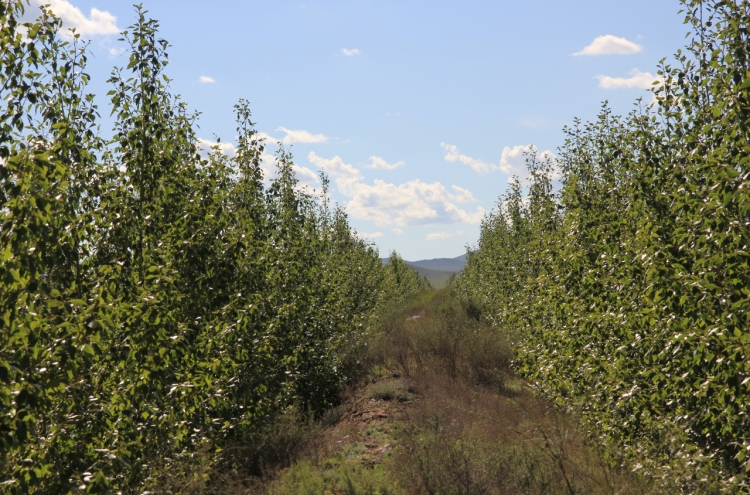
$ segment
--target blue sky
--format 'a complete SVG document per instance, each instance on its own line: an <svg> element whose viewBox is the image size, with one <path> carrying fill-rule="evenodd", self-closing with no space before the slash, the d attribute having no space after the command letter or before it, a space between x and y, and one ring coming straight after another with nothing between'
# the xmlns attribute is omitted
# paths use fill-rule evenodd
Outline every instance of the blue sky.
<svg viewBox="0 0 750 495"><path fill-rule="evenodd" d="M202 112L198 134L207 144L220 136L229 154L236 135L232 108L239 98L249 99L258 130L268 136L271 155L280 139L291 148L301 182L315 188L315 174L322 168L332 177L332 198L347 208L351 224L379 247L382 255L395 248L406 260L458 256L477 241L480 220L505 190L511 173L523 174L523 150L530 145L554 153L564 140L563 127L575 118L593 119L606 99L617 114L630 111L637 97L652 100L645 87L655 79L657 62L684 46L687 28L682 22L679 2L666 0L528 1L378 1L346 0L322 2L147 0L142 4L161 25L161 36L171 42L169 73L172 88L192 109ZM105 82L114 65L123 66L127 61L116 33L136 20L131 0L44 0L65 22L91 40L90 89L101 97L102 116L108 115Z"/></svg>

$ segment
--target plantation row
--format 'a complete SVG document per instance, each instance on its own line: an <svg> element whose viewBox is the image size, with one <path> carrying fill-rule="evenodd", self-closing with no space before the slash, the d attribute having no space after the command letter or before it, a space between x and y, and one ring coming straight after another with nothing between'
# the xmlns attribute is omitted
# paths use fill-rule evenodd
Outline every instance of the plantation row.
<svg viewBox="0 0 750 495"><path fill-rule="evenodd" d="M166 43L156 37L158 25L139 10L139 20L124 36L132 49L127 69L113 72L111 97L116 137L110 142L99 137L93 96L86 94L86 50L77 39L68 42L58 34L61 23L48 12L34 24L18 25L24 1L0 2L0 175L0 491L9 493L128 492L159 484L161 476L184 468L195 452L214 460L220 455L221 445L290 406L319 413L337 400L340 387L358 374L361 339L382 309L429 285L394 254L385 266L375 249L352 233L343 210L329 205L325 191L318 197L299 190L288 152L279 150L277 176L268 182L259 167L264 144L257 140L246 101L236 105L239 141L236 155L229 159L215 149L206 160L199 156L194 129L195 118L168 90Z"/></svg>
<svg viewBox="0 0 750 495"><path fill-rule="evenodd" d="M467 268L457 283L461 290L483 302L495 324L515 334L519 370L562 406L579 408L587 425L606 439L612 452L624 455L637 468L689 493L747 489L750 464L750 226L750 1L684 1L686 20L694 32L686 52L678 52L674 66L663 63L659 71L665 82L653 91L659 105L642 105L625 117L613 116L605 106L596 121L567 128L558 163L535 155L528 156L529 184L517 181L484 221L477 249L470 253Z"/></svg>

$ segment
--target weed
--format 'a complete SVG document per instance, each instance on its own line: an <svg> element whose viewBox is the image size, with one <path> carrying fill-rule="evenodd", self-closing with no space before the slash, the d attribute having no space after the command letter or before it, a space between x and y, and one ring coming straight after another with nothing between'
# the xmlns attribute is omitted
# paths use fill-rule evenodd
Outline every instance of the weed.
<svg viewBox="0 0 750 495"><path fill-rule="evenodd" d="M363 433L364 436L374 438L386 438L386 435L383 434L384 428L381 426L373 426L375 427L370 427L366 429Z"/></svg>
<svg viewBox="0 0 750 495"><path fill-rule="evenodd" d="M344 414L346 413L347 409L347 405L340 405L327 410L323 414L321 418L321 426L326 427L332 426L339 422Z"/></svg>
<svg viewBox="0 0 750 495"><path fill-rule="evenodd" d="M324 466L317 466L307 460L301 461L290 468L270 487L269 495L321 495L325 493L333 493L349 495L398 495L403 493L396 483L391 479L383 466L377 465L370 468L354 463L347 462L344 458L338 457L327 461Z"/></svg>
<svg viewBox="0 0 750 495"><path fill-rule="evenodd" d="M402 402L409 402L413 399L413 395L404 384L402 380L385 380L377 383L371 387L367 397L377 400L389 401L396 400Z"/></svg>
<svg viewBox="0 0 750 495"><path fill-rule="evenodd" d="M344 405L327 411L318 423L295 410L267 425L265 430L242 437L247 444L225 457L234 461L226 476L266 475L276 472L277 478L253 489L276 495L298 494L480 494L484 495L525 494L643 494L651 488L648 481L621 467L622 463L587 444L575 418L557 411L531 393L531 389L512 373L510 341L483 320L479 308L444 291L435 295L423 309L412 307L390 316L367 344L372 382L365 391L348 390L349 400ZM331 427L343 419L343 424L324 436L329 441L313 440L323 426ZM419 311L425 318L406 319Z"/></svg>
<svg viewBox="0 0 750 495"><path fill-rule="evenodd" d="M423 372L440 369L452 379L462 377L473 383L495 387L499 390L503 389L507 377L511 375L510 368L512 353L509 340L481 318L481 312L475 303L459 300L454 293L446 290L437 294L421 312L425 314L424 318L412 319L404 316L416 312L414 307L390 316L383 324L381 333L372 347L378 355L380 376L385 375L381 368L391 366L395 374L409 378L416 372Z"/></svg>

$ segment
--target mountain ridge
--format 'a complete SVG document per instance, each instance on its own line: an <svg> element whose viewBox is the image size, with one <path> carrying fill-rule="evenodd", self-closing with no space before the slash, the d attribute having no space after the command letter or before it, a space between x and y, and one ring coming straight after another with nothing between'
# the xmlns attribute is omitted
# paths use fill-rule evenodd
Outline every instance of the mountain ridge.
<svg viewBox="0 0 750 495"><path fill-rule="evenodd" d="M433 287L438 289L443 288L451 275L458 273L462 270L466 263L467 255L464 254L454 258L437 258L412 261L403 260L420 274L426 277ZM386 264L390 258L381 258L382 262Z"/></svg>

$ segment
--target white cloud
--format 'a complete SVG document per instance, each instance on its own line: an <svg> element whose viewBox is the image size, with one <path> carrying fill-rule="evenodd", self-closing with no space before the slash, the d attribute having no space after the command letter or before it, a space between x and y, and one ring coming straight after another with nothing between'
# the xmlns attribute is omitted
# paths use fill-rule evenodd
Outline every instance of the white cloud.
<svg viewBox="0 0 750 495"><path fill-rule="evenodd" d="M615 54L620 55L627 55L640 52L643 47L629 40L611 35L604 35L594 39L592 43L585 47L582 51L572 54L574 56L586 55L586 56Z"/></svg>
<svg viewBox="0 0 750 495"><path fill-rule="evenodd" d="M458 161L466 165L468 165L478 173L485 173L499 170L506 174L519 176L524 181L527 175L525 152L529 152L533 149L533 145L506 147L504 148L498 165L481 161L460 153L456 146L444 143L440 144L447 152L444 158L446 161L453 162ZM466 202L471 202L475 201L469 192L453 186L454 190L459 193L458 197L466 198ZM540 157L550 156L554 159L554 154L548 150L539 154ZM463 194L468 192L468 197Z"/></svg>
<svg viewBox="0 0 750 495"><path fill-rule="evenodd" d="M298 181L297 190L305 189L311 193L315 193L319 192L315 187L319 182L319 178L317 173L309 168L292 163L292 168ZM264 183L269 184L271 180L277 176L277 161L275 155L263 152L261 156L260 166L263 176Z"/></svg>
<svg viewBox="0 0 750 495"><path fill-rule="evenodd" d="M276 143L283 140L280 138L276 138L264 132L258 132L255 137L259 140L263 140L265 141L265 145L267 146L272 143Z"/></svg>
<svg viewBox="0 0 750 495"><path fill-rule="evenodd" d="M360 54L360 51L357 49L348 49L344 48L343 50L342 48L342 53L347 56L355 56Z"/></svg>
<svg viewBox="0 0 750 495"><path fill-rule="evenodd" d="M617 78L601 75L594 77L599 80L599 86L606 89L633 88L649 89L653 87L653 83L664 81L660 76L655 76L648 72L643 72L637 69L633 69L630 73L632 77L626 78Z"/></svg>
<svg viewBox="0 0 750 495"><path fill-rule="evenodd" d="M472 192L455 185L450 186L456 193L455 197L457 202L466 203L470 203L478 201L473 197Z"/></svg>
<svg viewBox="0 0 750 495"><path fill-rule="evenodd" d="M39 6L50 4L50 10L62 20L65 28L75 28L76 32L84 36L119 34L122 30L116 26L117 18L107 11L102 11L96 8L91 8L89 17L86 17L79 8L74 6L67 0L33 0L32 3Z"/></svg>
<svg viewBox="0 0 750 495"><path fill-rule="evenodd" d="M525 163L526 159L524 153L528 152L532 149L532 145L523 146L519 145L512 148L506 146L503 150L500 161L500 170L506 174L522 176L526 173L526 167Z"/></svg>
<svg viewBox="0 0 750 495"><path fill-rule="evenodd" d="M207 157L211 149L218 145L219 151L231 159L236 153L236 148L234 144L227 142L216 142L198 137L197 142L203 156ZM319 183L319 178L316 172L306 167L300 166L296 164L292 166L294 173L301 186L309 186L311 187L315 184ZM263 174L263 179L267 184L276 174L276 157L268 153L261 154L260 167Z"/></svg>
<svg viewBox="0 0 750 495"><path fill-rule="evenodd" d="M352 198L346 205L347 211L355 218L372 221L379 226L394 225L401 227L423 224L479 223L484 215L485 210L479 206L475 213L469 213L455 205L456 201L455 197L449 193L443 185L437 182L429 184L416 179L399 185L377 180L371 185L358 182L348 186L341 192Z"/></svg>
<svg viewBox="0 0 750 495"><path fill-rule="evenodd" d="M399 161L393 164L388 163L382 158L374 155L369 157L371 162L367 167L371 169L390 170L406 165L404 161Z"/></svg>
<svg viewBox="0 0 750 495"><path fill-rule="evenodd" d="M399 228L392 228L391 230L395 233L399 235L402 235L403 233L403 229Z"/></svg>
<svg viewBox="0 0 750 495"><path fill-rule="evenodd" d="M349 164L344 163L340 157L336 156L331 159L327 159L320 157L311 151L308 155L309 161L333 177L359 180L361 177L359 170Z"/></svg>
<svg viewBox="0 0 750 495"><path fill-rule="evenodd" d="M310 132L303 130L290 130L280 126L276 131L282 131L286 133L286 135L282 140L285 144L304 143L319 143L326 142L328 139L324 134L311 134Z"/></svg>
<svg viewBox="0 0 750 495"><path fill-rule="evenodd" d="M453 236L462 235L464 232L459 230L453 233L445 232L441 232L431 233L426 236L426 240L438 240L447 239Z"/></svg>
<svg viewBox="0 0 750 495"><path fill-rule="evenodd" d="M214 147L218 145L220 151L224 154L229 157L233 157L236 152L236 147L232 143L228 142L216 142L198 137L197 142L198 146L200 147L204 156L207 156L210 150Z"/></svg>
<svg viewBox="0 0 750 495"><path fill-rule="evenodd" d="M199 82L204 84L209 83L215 83L216 81L212 78L208 76L202 75L201 75L199 79Z"/></svg>
<svg viewBox="0 0 750 495"><path fill-rule="evenodd" d="M309 168L301 166L294 164L292 168L298 181L303 185L312 187L315 184L319 184L319 179L318 175L314 171Z"/></svg>
<svg viewBox="0 0 750 495"><path fill-rule="evenodd" d="M281 142L286 145L298 143L310 144L313 143L322 143L327 141L328 137L322 134L313 134L304 130L292 130L282 127L274 129L277 131L281 131L285 133L285 136L281 138L276 138L266 133L262 132L258 133L258 138L266 140L270 142Z"/></svg>
<svg viewBox="0 0 750 495"><path fill-rule="evenodd" d="M365 239L373 239L381 237L384 235L383 232L363 233L357 232L357 236L360 238Z"/></svg>
<svg viewBox="0 0 750 495"><path fill-rule="evenodd" d="M347 197L346 209L353 218L372 221L379 226L388 226L405 227L410 225L427 224L479 223L486 211L478 206L475 212L468 212L460 208L455 204L474 200L470 192L457 186L452 189L458 193L453 195L440 182L426 183L419 180L414 180L399 185L376 179L373 184L364 184L362 174L353 166L345 163L338 155L328 160L310 152L307 158L314 164L325 171L333 177L340 193Z"/></svg>
<svg viewBox="0 0 750 495"><path fill-rule="evenodd" d="M277 167L276 166L276 158L273 154L265 153L265 152L261 154L260 166L263 176L263 181L268 184L272 178L276 176Z"/></svg>
<svg viewBox="0 0 750 495"><path fill-rule="evenodd" d="M526 153L530 153L535 149L533 145L519 145L512 148L506 146L503 150L500 161L500 170L509 175L517 175L522 182L528 179L528 171L526 165ZM538 157L543 160L548 157L555 160L556 156L549 150L538 153ZM559 172L555 166L552 172L552 179L559 178Z"/></svg>
<svg viewBox="0 0 750 495"><path fill-rule="evenodd" d="M125 49L123 48L110 48L108 51L110 59L111 58L115 58L121 56L124 52L125 54Z"/></svg>
<svg viewBox="0 0 750 495"><path fill-rule="evenodd" d="M426 236L426 240L437 240L446 239L452 236L451 235L451 234L447 232L441 232L437 233L431 233Z"/></svg>
<svg viewBox="0 0 750 495"><path fill-rule="evenodd" d="M493 164L487 163L460 153L455 145L446 144L441 142L440 146L448 152L444 157L445 161L452 162L458 161L469 166L479 174L486 173L497 169L498 167Z"/></svg>

